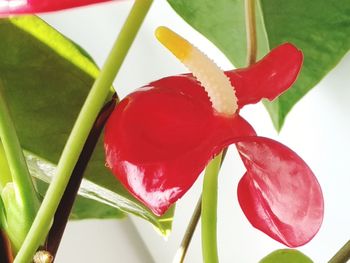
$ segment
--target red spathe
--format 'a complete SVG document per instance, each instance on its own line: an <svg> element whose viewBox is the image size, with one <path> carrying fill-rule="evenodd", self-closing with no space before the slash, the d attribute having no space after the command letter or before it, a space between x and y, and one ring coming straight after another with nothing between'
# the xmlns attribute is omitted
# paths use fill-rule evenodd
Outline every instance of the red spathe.
<svg viewBox="0 0 350 263"><path fill-rule="evenodd" d="M110 1L112 0L0 0L0 17L11 15L22 14L33 14L57 11L65 9L77 7Z"/></svg>
<svg viewBox="0 0 350 263"><path fill-rule="evenodd" d="M235 143L247 170L238 187L238 197L243 211L252 225L278 241L290 246L299 246L310 240L317 232L321 224L323 216L323 197L318 182L310 169L301 158L288 148L273 140L257 136L251 126L237 113L229 117L217 113L212 107L206 92L191 74L169 77L153 82L124 98L113 112L106 126L105 137L106 162L115 175L129 191L156 214L161 215L175 202L186 193L211 159L229 145ZM296 79L302 65L302 53L290 44L284 44L273 50L259 62L248 68L225 72L235 89L240 108L249 103L255 103L264 98L273 99L290 87Z"/></svg>

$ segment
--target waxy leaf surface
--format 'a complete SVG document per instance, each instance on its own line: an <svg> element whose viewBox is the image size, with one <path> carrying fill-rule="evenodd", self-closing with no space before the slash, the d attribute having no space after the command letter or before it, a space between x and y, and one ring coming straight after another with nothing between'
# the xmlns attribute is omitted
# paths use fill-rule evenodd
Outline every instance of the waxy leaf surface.
<svg viewBox="0 0 350 263"><path fill-rule="evenodd" d="M259 263L314 263L311 259L301 252L297 250L291 249L281 249L273 252L268 255L259 261Z"/></svg>
<svg viewBox="0 0 350 263"><path fill-rule="evenodd" d="M26 153L31 172L37 178L48 183L54 174L57 163L73 124L99 70L86 53L37 17L20 17L22 18L0 19L0 80L5 89L4 91L20 138L21 144ZM159 218L128 193L109 171L105 166L105 161L102 144L100 141L88 166L80 191L80 195L74 209L72 217L76 219L91 217L97 218L114 217L119 217L123 214L117 209L133 213L146 219L156 226L161 232L165 233L171 229L172 210L163 218ZM40 183L41 195L45 190L46 186ZM96 201L104 204L99 205Z"/></svg>

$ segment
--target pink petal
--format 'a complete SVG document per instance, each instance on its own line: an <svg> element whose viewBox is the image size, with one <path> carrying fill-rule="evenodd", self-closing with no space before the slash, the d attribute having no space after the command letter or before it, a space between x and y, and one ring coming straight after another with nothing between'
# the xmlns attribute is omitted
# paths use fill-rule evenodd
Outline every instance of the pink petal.
<svg viewBox="0 0 350 263"><path fill-rule="evenodd" d="M254 133L250 125L239 116L229 118L218 115L214 112L206 93L194 78L187 76L175 76L156 81L136 92L131 94L121 102L112 114L106 126L105 135L105 142L106 160L108 165L119 180L123 183L125 187L156 214L161 215L190 188L206 165L223 147L223 138L237 138Z"/></svg>
<svg viewBox="0 0 350 263"><path fill-rule="evenodd" d="M272 100L285 91L295 82L302 65L303 57L302 52L290 43L286 43L275 48L261 60L255 64L247 68L224 72L230 79L232 84L235 88L238 99L238 103L240 108L247 104L256 103L265 98Z"/></svg>
<svg viewBox="0 0 350 263"><path fill-rule="evenodd" d="M273 140L261 137L250 137L236 144L239 152L247 170L246 174L242 178L238 187L238 198L243 211L250 222L253 226L262 231L274 239L290 247L294 247L302 245L308 242L318 231L323 219L324 206L322 193L318 182L311 170L303 160L291 150L285 146Z"/></svg>
<svg viewBox="0 0 350 263"><path fill-rule="evenodd" d="M33 14L47 12L56 11L76 7L88 5L98 3L105 2L111 0L0 0L0 16L6 16L16 14Z"/></svg>

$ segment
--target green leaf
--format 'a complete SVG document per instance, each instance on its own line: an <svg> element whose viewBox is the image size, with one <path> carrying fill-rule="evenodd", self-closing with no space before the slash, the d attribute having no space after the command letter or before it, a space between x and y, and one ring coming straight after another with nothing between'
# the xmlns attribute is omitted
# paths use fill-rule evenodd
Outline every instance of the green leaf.
<svg viewBox="0 0 350 263"><path fill-rule="evenodd" d="M299 251L298 250L290 249L281 249L273 252L268 255L262 259L259 263L312 263L313 261L308 257Z"/></svg>
<svg viewBox="0 0 350 263"><path fill-rule="evenodd" d="M168 0L169 3L178 14L195 29L205 36L222 51L231 62L237 67L243 67L247 64L246 60L247 53L246 46L245 9L244 4L244 0L218 0L214 1L210 0L193 0L189 1L185 0ZM257 20L258 32L258 37L259 51L258 56L261 57L268 52L268 48L265 35L263 28L263 22L260 15Z"/></svg>
<svg viewBox="0 0 350 263"><path fill-rule="evenodd" d="M121 211L110 206L91 199L86 198L79 196L78 196L76 202L80 203L79 204L79 205L73 207L70 217L71 220L76 220L96 218L110 219L117 218L124 218L124 214Z"/></svg>
<svg viewBox="0 0 350 263"><path fill-rule="evenodd" d="M273 102L264 102L266 106L277 131L281 129L287 115L294 105L328 73L340 60L350 48L350 0L319 0L315 1L293 0L286 1L282 0L260 0L260 4L257 8L257 24L259 57L267 51L267 47L272 48L285 42L291 42L304 52L304 65L299 78L292 88ZM243 0L220 0L216 1L204 0L168 0L172 6L187 22L213 42L230 60L237 67L244 65L246 51L244 11Z"/></svg>
<svg viewBox="0 0 350 263"><path fill-rule="evenodd" d="M32 218L28 218L28 216L23 213L23 208L21 200L17 199L15 184L11 182L7 184L4 188L1 193L1 216L2 226L11 241L12 248L16 252L18 251L26 236L29 230L32 223Z"/></svg>
<svg viewBox="0 0 350 263"><path fill-rule="evenodd" d="M84 197L80 195L78 195L70 215L70 220L93 219L107 219L124 218L125 214L120 210L112 206L100 202L93 199ZM39 170L36 167L37 164L33 163L33 159L30 157L29 161L32 173L36 176L35 180L37 188L42 198L44 195L49 185L44 181L50 181L50 178L42 174L43 171ZM81 189L79 194L82 194L83 189ZM56 168L52 166L53 170ZM38 179L39 176L42 180Z"/></svg>
<svg viewBox="0 0 350 263"><path fill-rule="evenodd" d="M287 41L293 43L304 52L304 65L297 81L292 88L273 102L265 104L277 130L281 129L286 116L293 106L328 73L331 69L335 67L341 59L350 49L350 1L346 0L322 0L314 1L292 0L288 1L278 0L262 0L261 5L269 41L271 48Z"/></svg>
<svg viewBox="0 0 350 263"><path fill-rule="evenodd" d="M59 158L74 122L99 70L89 56L82 49L59 33L37 17L21 17L0 20L0 79L5 89L5 93L18 133L22 146L25 150L28 163L32 174L44 182L49 183L54 172ZM78 198L73 213L72 217L76 219L90 217L104 218L113 216L120 217L121 213L117 209L140 216L151 222L164 234L170 231L172 219L173 210L161 218L157 217L132 196L128 192L115 178L105 166L102 140L100 140L86 171L82 186L79 193L83 198ZM40 190L45 191L41 184ZM99 206L96 201L103 204Z"/></svg>

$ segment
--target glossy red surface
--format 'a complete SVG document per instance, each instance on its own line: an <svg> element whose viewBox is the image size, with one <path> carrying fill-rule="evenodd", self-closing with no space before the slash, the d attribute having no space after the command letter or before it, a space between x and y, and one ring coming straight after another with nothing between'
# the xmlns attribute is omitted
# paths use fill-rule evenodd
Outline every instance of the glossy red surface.
<svg viewBox="0 0 350 263"><path fill-rule="evenodd" d="M269 139L257 137L252 127L237 113L231 117L221 115L214 111L205 91L191 74L162 78L134 92L121 101L112 114L105 128L105 148L107 164L116 176L130 192L152 210L156 215L161 215L189 189L210 160L224 148L235 142L248 171L241 181L238 192L241 206L249 220L253 225L273 238L290 246L301 245L313 237L319 228L323 215L323 197L317 181L308 167L296 154L284 146ZM272 51L259 62L249 68L226 72L236 90L239 106L256 102L264 98L273 99L288 88L295 80L302 64L302 53L290 44L284 44ZM299 188L295 191L291 191L295 187Z"/></svg>
<svg viewBox="0 0 350 263"><path fill-rule="evenodd" d="M308 242L317 232L321 225L323 217L323 201L321 189L314 175L311 170L303 160L295 153L284 145L270 139L262 137L250 137L236 144L238 150L240 154L247 171L240 181L238 188L238 197L240 205L246 216L253 226L259 229L273 238L281 242L290 247L294 247L302 245Z"/></svg>
<svg viewBox="0 0 350 263"><path fill-rule="evenodd" d="M76 7L88 5L102 2L111 1L109 0L0 0L0 16L4 16L16 14L33 14L47 12L56 11Z"/></svg>
<svg viewBox="0 0 350 263"><path fill-rule="evenodd" d="M112 114L106 126L105 137L106 158L108 165L121 182L138 198L148 206L156 214L160 215L190 188L206 165L222 148L226 144L240 137L247 136L254 133L250 125L238 115L232 118L223 117L215 113L203 88L199 86L195 79L187 76L176 76L154 82L132 94L122 101Z"/></svg>
<svg viewBox="0 0 350 263"><path fill-rule="evenodd" d="M287 43L281 45L274 49L261 60L248 68L239 69L225 72L230 79L232 84L235 88L238 99L238 103L240 108L247 104L255 103L259 102L262 98L273 100L274 99L286 90L293 84L297 77L301 67L303 59L303 54L291 44Z"/></svg>

